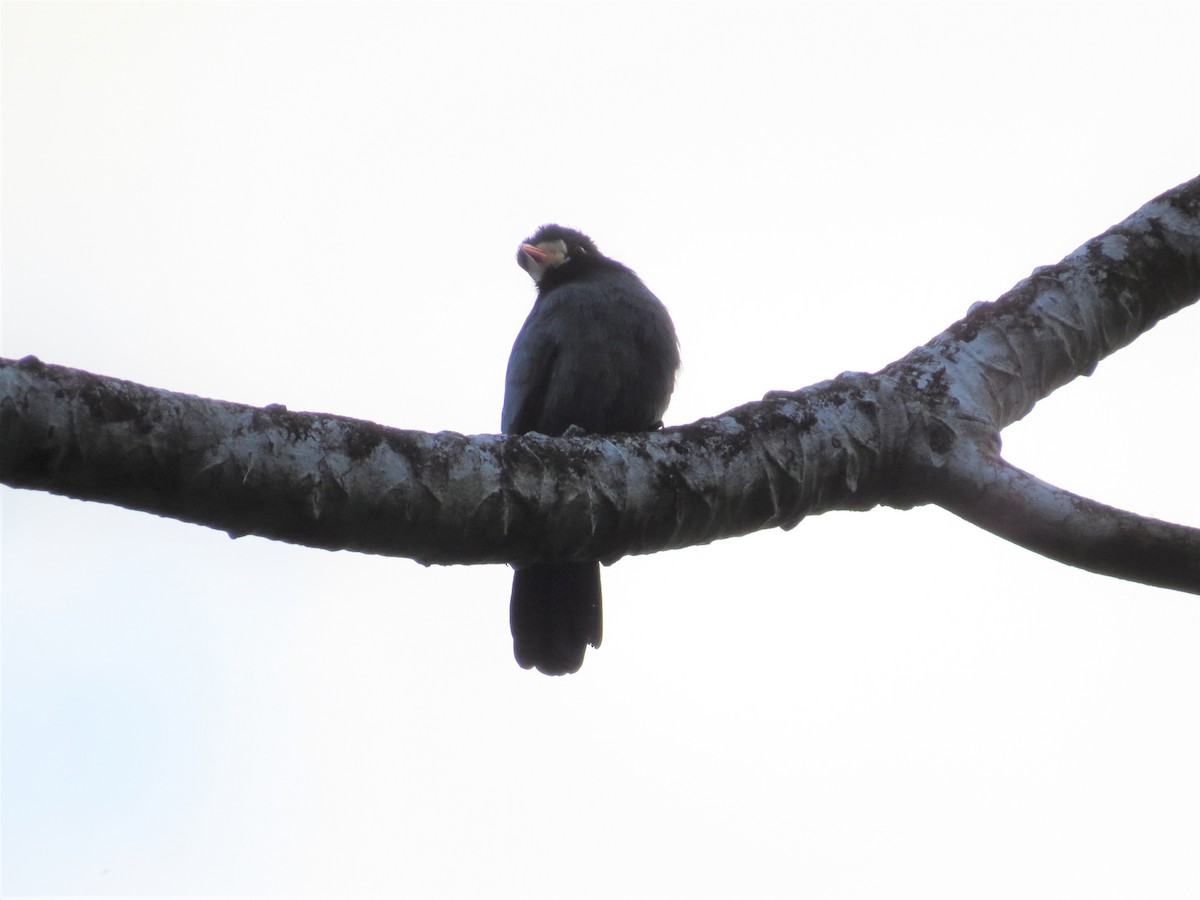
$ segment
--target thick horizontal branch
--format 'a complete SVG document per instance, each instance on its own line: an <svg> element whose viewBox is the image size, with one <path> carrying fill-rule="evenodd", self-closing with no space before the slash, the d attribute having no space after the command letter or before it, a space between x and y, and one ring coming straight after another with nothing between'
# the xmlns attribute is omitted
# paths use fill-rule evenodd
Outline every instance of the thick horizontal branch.
<svg viewBox="0 0 1200 900"><path fill-rule="evenodd" d="M1168 523L1109 507L1050 485L1008 463L984 453L962 453L953 464L938 504L977 526L1042 555L1085 570L1150 585L1200 594L1200 529Z"/></svg>
<svg viewBox="0 0 1200 900"><path fill-rule="evenodd" d="M908 424L875 392L845 380L654 434L559 439L403 431L349 418L209 400L29 360L0 362L0 482L113 504L221 529L235 536L252 534L310 546L408 557L427 563L519 562L537 558L607 559L708 542L768 527L792 527L805 515L837 508L869 508L882 500L878 487L896 461L882 448L901 447Z"/></svg>

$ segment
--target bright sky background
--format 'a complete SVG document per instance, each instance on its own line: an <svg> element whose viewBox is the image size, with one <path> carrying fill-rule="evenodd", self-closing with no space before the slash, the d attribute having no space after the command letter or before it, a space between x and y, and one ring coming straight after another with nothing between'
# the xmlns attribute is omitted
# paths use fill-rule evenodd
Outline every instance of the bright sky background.
<svg viewBox="0 0 1200 900"><path fill-rule="evenodd" d="M413 897L1197 898L1200 889L1200 605L1198 598L1087 575L1025 552L935 509L823 515L794 529L622 562L605 571L605 642L576 677L552 679L518 669L510 654L507 567L442 568L246 539L116 508L3 489L3 895L387 895ZM685 362L668 423L684 423L781 390L885 364L1200 170L1200 5L1062 4L495 4L465 5L3 4L3 351L202 396L357 416L409 429L497 431L507 355L534 293L513 257L518 241L546 220L579 227L640 274L674 313ZM1055 484L1148 515L1200 525L1196 408L1200 310L1189 308L1049 399L1005 434L1008 458Z"/></svg>

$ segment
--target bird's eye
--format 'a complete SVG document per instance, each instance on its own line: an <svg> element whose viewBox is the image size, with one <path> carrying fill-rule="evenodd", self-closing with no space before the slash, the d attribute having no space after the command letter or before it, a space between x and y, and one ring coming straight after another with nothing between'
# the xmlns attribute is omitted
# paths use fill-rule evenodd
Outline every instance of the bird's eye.
<svg viewBox="0 0 1200 900"><path fill-rule="evenodd" d="M576 253L580 255L586 255L587 251L585 247L581 246L576 246L578 247L574 248Z"/></svg>

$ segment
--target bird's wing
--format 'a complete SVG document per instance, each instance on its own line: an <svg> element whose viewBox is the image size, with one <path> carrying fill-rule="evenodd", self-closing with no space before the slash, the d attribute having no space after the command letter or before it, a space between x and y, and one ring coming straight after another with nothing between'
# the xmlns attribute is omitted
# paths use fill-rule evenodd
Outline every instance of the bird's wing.
<svg viewBox="0 0 1200 900"><path fill-rule="evenodd" d="M553 372L560 349L544 316L536 307L526 321L514 344L507 369L505 393L502 415L502 432L508 434L524 434L537 429L541 418Z"/></svg>

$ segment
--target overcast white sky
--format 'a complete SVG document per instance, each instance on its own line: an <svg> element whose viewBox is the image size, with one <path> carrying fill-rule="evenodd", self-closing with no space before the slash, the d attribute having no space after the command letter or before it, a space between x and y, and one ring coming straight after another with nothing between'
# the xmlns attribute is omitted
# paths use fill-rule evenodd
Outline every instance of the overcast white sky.
<svg viewBox="0 0 1200 900"><path fill-rule="evenodd" d="M1196 898L1200 892L1200 606L1195 598L1084 574L1029 554L935 509L824 515L794 529L622 562L605 571L606 641L576 677L552 679L518 669L510 654L507 567L442 568L246 539L120 509L3 489L3 895L388 895L410 897ZM668 423L681 423L848 370L875 370L1200 170L1200 8L1195 4L836 4L132 5L2 4L2 351L204 396L358 416L404 428L497 431L507 355L534 293L512 256L519 240L547 220L579 227L640 274L673 311L685 362ZM1008 458L1048 480L1101 501L1165 519L1200 524L1195 405L1200 317L1194 307L1168 320L1005 432Z"/></svg>

